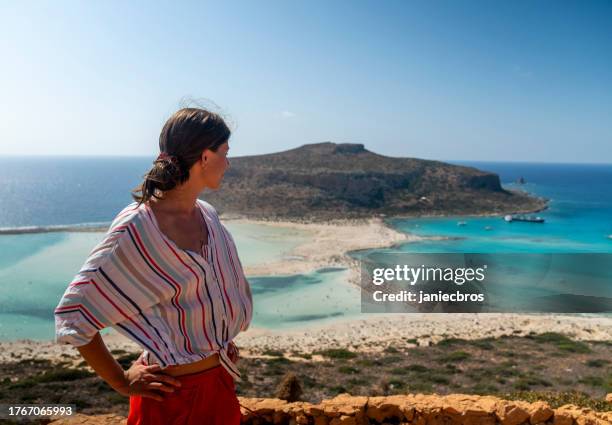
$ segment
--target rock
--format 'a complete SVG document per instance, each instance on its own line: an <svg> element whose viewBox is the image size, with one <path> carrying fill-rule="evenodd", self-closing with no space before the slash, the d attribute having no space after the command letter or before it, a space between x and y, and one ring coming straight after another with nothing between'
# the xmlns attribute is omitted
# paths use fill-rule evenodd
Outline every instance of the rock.
<svg viewBox="0 0 612 425"><path fill-rule="evenodd" d="M350 416L342 415L342 416L334 418L330 421L329 425L359 425L365 422L358 421L360 422L358 422L356 418L352 416Z"/></svg>
<svg viewBox="0 0 612 425"><path fill-rule="evenodd" d="M61 419L50 422L51 424L56 425L124 425L127 418L114 414L110 414L91 416L81 414L77 414L70 417L66 417Z"/></svg>
<svg viewBox="0 0 612 425"><path fill-rule="evenodd" d="M534 425L539 423L544 422L551 418L553 416L554 412L547 403L541 401L537 401L539 402L532 403L528 410L530 417L530 423Z"/></svg>
<svg viewBox="0 0 612 425"><path fill-rule="evenodd" d="M573 423L580 425L603 425L612 423L612 414L609 412L596 412L587 408L582 408L574 405L568 404L555 409L554 420L553 425L569 425Z"/></svg>
<svg viewBox="0 0 612 425"><path fill-rule="evenodd" d="M269 421L274 421L276 415L278 419L278 412L282 412L288 403L284 400L274 399L250 398L243 398L239 397L238 399L241 405L241 410L243 419L261 418L262 417Z"/></svg>
<svg viewBox="0 0 612 425"><path fill-rule="evenodd" d="M553 425L571 425L575 422L574 421L571 416L565 416L564 414L560 414L560 415L555 414L555 417L553 421Z"/></svg>
<svg viewBox="0 0 612 425"><path fill-rule="evenodd" d="M393 420L402 421L406 420L411 421L414 415L414 409L405 405L405 396L389 396L385 397L370 397L368 403L366 414L367 417L381 423L386 420L388 421Z"/></svg>
<svg viewBox="0 0 612 425"><path fill-rule="evenodd" d="M277 399L249 398L239 397L242 413L242 425L262 425L266 424L283 425L365 425L369 423L390 424L433 425L523 425L528 423L532 425L597 425L612 424L612 412L600 412L572 405L567 405L554 409L541 400L533 403L506 400L491 396L483 396L456 394L443 396L435 395L412 394L377 397L351 396L347 394L342 394L332 399L324 400L316 405L305 402L295 402L291 403ZM115 415L90 416L78 414L72 417L50 422L55 425L123 425L126 418Z"/></svg>
<svg viewBox="0 0 612 425"><path fill-rule="evenodd" d="M461 425L496 425L497 423L495 417L491 416L467 416L462 419Z"/></svg>
<svg viewBox="0 0 612 425"><path fill-rule="evenodd" d="M511 402L511 403L498 404L496 411L497 416L499 420L502 425L518 425L524 422L529 419L530 415L524 408L519 405L515 403Z"/></svg>
<svg viewBox="0 0 612 425"><path fill-rule="evenodd" d="M296 416L295 421L296 419L296 424L301 425L308 425L309 421L306 415L301 414L301 415Z"/></svg>
<svg viewBox="0 0 612 425"><path fill-rule="evenodd" d="M368 397L361 396L353 397L348 394L341 394L330 400L323 400L320 404L326 416L330 417L351 416L361 418L365 418L365 408L368 401Z"/></svg>
<svg viewBox="0 0 612 425"><path fill-rule="evenodd" d="M612 403L612 393L608 393L605 398L606 401L610 403Z"/></svg>
<svg viewBox="0 0 612 425"><path fill-rule="evenodd" d="M328 419L327 417L323 416L319 416L314 418L314 425L327 425L329 424Z"/></svg>

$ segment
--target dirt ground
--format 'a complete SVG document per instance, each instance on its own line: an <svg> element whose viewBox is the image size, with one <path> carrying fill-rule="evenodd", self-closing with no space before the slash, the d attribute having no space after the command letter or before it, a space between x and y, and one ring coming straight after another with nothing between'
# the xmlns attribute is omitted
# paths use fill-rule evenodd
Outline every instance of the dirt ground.
<svg viewBox="0 0 612 425"><path fill-rule="evenodd" d="M311 354L297 352L283 353L263 349L259 352L252 352L238 363L243 375L243 381L237 384L238 395L249 397L274 397L278 395L279 383L292 373L301 388L301 400L315 402L346 392L352 395L384 395L408 393L430 393L445 394L456 393L497 395L508 399L545 400L555 407L569 403L601 410L612 410L612 404L603 401L606 394L612 392L612 341L602 342L575 341L555 332L523 337L514 336L476 340L447 339L428 347L417 347L414 340L407 339L404 344L388 347L381 353L364 353L342 349L329 349ZM51 361L36 358L0 364L0 403L58 403L75 404L78 412L88 414L115 413L127 415L128 400L115 392L82 363L75 367L71 361ZM114 350L114 354L126 369L136 357L136 353Z"/></svg>

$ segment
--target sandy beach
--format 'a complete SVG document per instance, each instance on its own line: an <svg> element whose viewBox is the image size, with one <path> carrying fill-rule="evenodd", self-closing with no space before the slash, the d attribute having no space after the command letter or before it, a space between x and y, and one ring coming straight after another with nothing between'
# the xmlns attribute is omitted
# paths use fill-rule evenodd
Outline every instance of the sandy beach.
<svg viewBox="0 0 612 425"><path fill-rule="evenodd" d="M361 352L373 352L382 351L389 346L412 344L416 346L428 346L447 338L457 338L470 340L508 336L521 336L551 332L566 335L576 340L591 341L612 341L612 317L587 317L564 315L535 315L488 313L484 314L435 314L365 315L361 319L341 321L325 325L315 325L294 330L273 330L252 328L238 336L236 340L243 356L257 356L266 350L276 350L288 353L293 351L310 352L332 348L343 348ZM47 341L20 340L0 343L0 362L8 362L34 358L56 361L81 360L78 351L69 345L63 346ZM136 352L140 350L136 344L112 330L103 337L109 349Z"/></svg>
<svg viewBox="0 0 612 425"><path fill-rule="evenodd" d="M309 236L301 243L277 261L245 267L245 274L252 276L258 276L292 274L307 273L320 268L329 267L349 267L357 265L346 253L350 251L371 248L379 248L390 247L400 243L411 242L422 240L417 236L403 233L390 228L379 217L368 220L351 221L347 220L339 221L329 224L316 223L272 222L258 221L242 219L223 220L227 223L243 223L295 230L305 233Z"/></svg>
<svg viewBox="0 0 612 425"><path fill-rule="evenodd" d="M564 315L535 315L504 313L458 314L432 314L366 315L361 319L343 321L323 326L313 326L306 329L287 331L274 331L258 329L250 330L240 335L237 340L241 347L254 351L262 347L289 352L295 349L308 352L332 348L343 348L363 352L383 351L387 347L399 344L405 345L407 340L412 340L414 345L427 346L448 338L455 338L472 340L505 336L524 336L533 333L555 332L569 336L576 340L599 341L612 341L612 317L584 317Z"/></svg>
<svg viewBox="0 0 612 425"><path fill-rule="evenodd" d="M376 218L357 220L336 220L330 223L307 223L283 221L267 221L242 218L235 216L221 216L222 222L227 226L240 225L274 228L284 230L290 239L293 233L300 242L292 249L283 253L272 261L267 261L245 266L246 275L254 276L279 275L305 273L324 267L350 267L351 259L346 253L353 250L390 247L398 243L419 241L420 237L399 232L387 226L381 218ZM12 235L61 232L80 233L104 233L108 230L109 222L87 225L46 226L0 229L0 235Z"/></svg>

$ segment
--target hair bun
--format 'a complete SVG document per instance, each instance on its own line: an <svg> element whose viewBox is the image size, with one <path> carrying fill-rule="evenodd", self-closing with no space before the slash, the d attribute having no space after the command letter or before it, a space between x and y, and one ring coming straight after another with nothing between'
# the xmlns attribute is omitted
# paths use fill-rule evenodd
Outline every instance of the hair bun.
<svg viewBox="0 0 612 425"><path fill-rule="evenodd" d="M162 160L177 161L177 157L173 155L171 155L166 152L161 152L158 156L154 162L156 162Z"/></svg>
<svg viewBox="0 0 612 425"><path fill-rule="evenodd" d="M177 156L166 154L168 153L162 152L153 163L154 167L149 174L149 176L156 184L156 188L162 191L170 190L178 185L183 179L186 173L182 163Z"/></svg>
<svg viewBox="0 0 612 425"><path fill-rule="evenodd" d="M160 153L153 163L156 164L160 164L164 166L165 167L171 166L175 166L181 169L183 169L182 165L183 163L177 156L168 154L169 153L164 152Z"/></svg>

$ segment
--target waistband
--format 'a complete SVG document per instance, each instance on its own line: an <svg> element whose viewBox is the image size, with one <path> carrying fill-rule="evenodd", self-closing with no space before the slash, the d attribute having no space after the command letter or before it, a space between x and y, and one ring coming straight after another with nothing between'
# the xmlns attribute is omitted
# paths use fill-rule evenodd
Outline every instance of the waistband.
<svg viewBox="0 0 612 425"><path fill-rule="evenodd" d="M210 369L192 374L183 375L175 377L173 377L181 382L181 389L194 387L202 384L202 383L222 374L227 373L222 365L218 365Z"/></svg>
<svg viewBox="0 0 612 425"><path fill-rule="evenodd" d="M242 381L240 372L235 364L230 359L227 352L227 348L223 348L225 349L218 350L220 364L233 379L239 382ZM145 355L140 357L140 359L143 363L148 365L152 364L150 360L151 353L146 351L142 353Z"/></svg>

